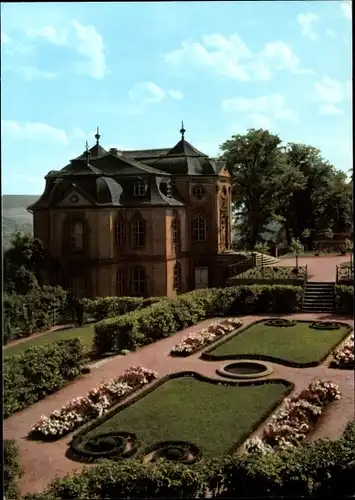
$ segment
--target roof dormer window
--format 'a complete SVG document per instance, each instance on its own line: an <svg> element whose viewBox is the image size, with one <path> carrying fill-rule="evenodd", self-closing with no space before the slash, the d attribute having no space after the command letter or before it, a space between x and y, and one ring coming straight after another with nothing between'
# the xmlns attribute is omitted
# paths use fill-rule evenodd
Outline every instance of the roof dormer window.
<svg viewBox="0 0 355 500"><path fill-rule="evenodd" d="M133 193L135 197L141 197L145 196L146 192L146 182L139 180L140 181L136 181L133 186Z"/></svg>

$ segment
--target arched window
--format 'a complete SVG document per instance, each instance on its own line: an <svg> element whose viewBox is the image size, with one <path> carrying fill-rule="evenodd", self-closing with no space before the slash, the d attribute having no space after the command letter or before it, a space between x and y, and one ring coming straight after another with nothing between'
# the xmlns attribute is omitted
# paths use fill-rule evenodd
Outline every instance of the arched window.
<svg viewBox="0 0 355 500"><path fill-rule="evenodd" d="M84 233L84 227L82 222L80 221L71 222L70 229L71 245L73 250L82 250L84 246L84 237L83 239Z"/></svg>
<svg viewBox="0 0 355 500"><path fill-rule="evenodd" d="M115 233L116 239L116 245L118 248L123 247L124 243L124 230L122 221L120 219L116 219Z"/></svg>
<svg viewBox="0 0 355 500"><path fill-rule="evenodd" d="M179 221L177 217L175 216L172 221L171 229L172 235L172 241L173 247L176 247L180 245L180 230Z"/></svg>
<svg viewBox="0 0 355 500"><path fill-rule="evenodd" d="M177 261L174 267L173 280L173 289L178 292L181 290L181 264L178 262Z"/></svg>
<svg viewBox="0 0 355 500"><path fill-rule="evenodd" d="M141 295L139 296L145 295L146 289L146 275L144 267L140 266L136 266L138 267L133 268L133 272L132 289L134 295Z"/></svg>
<svg viewBox="0 0 355 500"><path fill-rule="evenodd" d="M193 240L197 242L202 242L206 240L206 219L202 217L195 217L193 221Z"/></svg>
<svg viewBox="0 0 355 500"><path fill-rule="evenodd" d="M135 197L141 197L145 196L146 192L146 183L140 179L133 184L133 193Z"/></svg>
<svg viewBox="0 0 355 500"><path fill-rule="evenodd" d="M131 228L132 234L132 246L135 248L141 248L145 246L145 221L141 218L136 216L132 222Z"/></svg>

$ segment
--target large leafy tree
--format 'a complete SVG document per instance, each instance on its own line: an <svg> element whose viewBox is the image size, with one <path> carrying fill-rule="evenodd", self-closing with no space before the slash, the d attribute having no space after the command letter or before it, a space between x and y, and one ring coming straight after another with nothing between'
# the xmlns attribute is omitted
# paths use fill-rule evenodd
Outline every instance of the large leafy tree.
<svg viewBox="0 0 355 500"><path fill-rule="evenodd" d="M27 293L38 286L41 282L41 274L45 264L46 256L42 242L30 234L24 234L19 232L15 232L11 240L11 245L9 249L4 252L4 288L6 293L14 293L23 294Z"/></svg>
<svg viewBox="0 0 355 500"><path fill-rule="evenodd" d="M263 229L273 218L277 212L282 201L289 198L293 192L304 185L304 177L298 170L290 168L285 156L280 137L262 129L249 129L246 135L235 135L221 145L221 158L227 161L227 165L233 177L233 202L239 221L239 229L244 235L244 244L250 248L254 247Z"/></svg>
<svg viewBox="0 0 355 500"><path fill-rule="evenodd" d="M289 168L300 173L305 178L305 183L297 188L291 196L285 198L278 208L278 213L283 216L288 241L290 242L292 237L299 238L306 228L311 230L310 242L316 234L330 227L336 232L348 231L350 227L352 211L351 200L351 184L347 182L346 174L337 170L323 158L319 149L303 144L289 143L285 151L286 160Z"/></svg>

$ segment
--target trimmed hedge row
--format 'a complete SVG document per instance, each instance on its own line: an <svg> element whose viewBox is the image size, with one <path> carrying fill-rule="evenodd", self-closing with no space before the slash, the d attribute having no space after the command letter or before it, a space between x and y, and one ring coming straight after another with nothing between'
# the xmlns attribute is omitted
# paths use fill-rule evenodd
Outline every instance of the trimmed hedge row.
<svg viewBox="0 0 355 500"><path fill-rule="evenodd" d="M39 287L24 295L5 295L3 302L3 316L4 320L3 333L3 340L5 345L12 340L28 336L32 333L48 328L56 323L62 316L65 310L67 303L67 292L60 287L43 286Z"/></svg>
<svg viewBox="0 0 355 500"><path fill-rule="evenodd" d="M68 382L76 378L81 372L84 359L84 351L79 339L62 340L36 347L31 347L23 353L19 355L4 359L3 368L4 398L4 416L5 418L17 411L21 410L42 399L61 388Z"/></svg>
<svg viewBox="0 0 355 500"><path fill-rule="evenodd" d="M353 421L347 428L342 438L336 441L320 440L308 444L304 444L295 449L272 454L249 454L230 456L212 460L203 460L191 466L169 461L163 461L147 465L138 460L116 462L104 460L97 466L85 469L81 473L54 480L43 493L26 495L24 500L62 500L88 498L92 500L126 498L203 498L208 488L214 498L246 498L258 497L269 498L279 496L332 497L336 498L355 493L353 474L355 462L355 426Z"/></svg>
<svg viewBox="0 0 355 500"><path fill-rule="evenodd" d="M354 311L354 286L342 285L335 285L335 312L341 315L353 315Z"/></svg>
<svg viewBox="0 0 355 500"><path fill-rule="evenodd" d="M159 302L165 298L161 297L152 297L148 298L136 297L120 297L111 296L107 297L100 297L93 299L84 298L82 300L84 319L93 319L96 321L100 321L104 319L117 316L152 305L154 303Z"/></svg>
<svg viewBox="0 0 355 500"><path fill-rule="evenodd" d="M3 440L4 452L4 498L14 500L20 500L20 493L18 485L18 481L22 474L22 472L19 463L19 452L17 444L14 440Z"/></svg>
<svg viewBox="0 0 355 500"><path fill-rule="evenodd" d="M95 333L93 341L93 351L98 354L119 351L123 349L133 350L140 346L145 345L170 336L176 332L210 317L221 316L231 316L253 312L258 313L273 312L288 313L296 311L300 303L302 294L302 287L283 285L254 285L247 286L207 289L195 291L167 300L162 300L148 307L116 317L103 320L95 325Z"/></svg>

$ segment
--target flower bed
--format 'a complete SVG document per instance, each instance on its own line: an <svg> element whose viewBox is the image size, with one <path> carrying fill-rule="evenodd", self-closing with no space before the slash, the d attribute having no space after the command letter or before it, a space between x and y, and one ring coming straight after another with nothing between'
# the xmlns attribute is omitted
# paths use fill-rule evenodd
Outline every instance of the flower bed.
<svg viewBox="0 0 355 500"><path fill-rule="evenodd" d="M297 446L306 436L315 424L318 417L323 412L326 405L341 398L338 386L332 382L326 381L315 380L305 389L299 394L291 398L285 400L285 406L275 414L263 433L262 438L252 438L245 443L245 448L247 452L257 451L263 453L273 452L285 448Z"/></svg>
<svg viewBox="0 0 355 500"><path fill-rule="evenodd" d="M217 323L212 325L208 328L195 333L191 333L182 339L181 342L173 347L170 354L174 356L188 356L194 353L203 347L210 344L222 336L232 332L242 325L242 321L238 319L232 318L226 320L221 323Z"/></svg>
<svg viewBox="0 0 355 500"><path fill-rule="evenodd" d="M336 330L340 329L341 325L339 323L335 322L330 322L324 321L326 322L313 322L310 327L310 328L318 330Z"/></svg>
<svg viewBox="0 0 355 500"><path fill-rule="evenodd" d="M75 398L59 410L53 411L50 415L41 417L40 421L35 424L31 431L31 436L40 438L49 437L54 437L58 438L76 429L85 423L102 416L110 408L133 391L157 378L157 373L153 371L140 366L128 368L120 377L106 381L101 384L96 388L89 391L86 396Z"/></svg>
<svg viewBox="0 0 355 500"><path fill-rule="evenodd" d="M279 318L273 318L275 319L271 319L265 322L265 325L275 327L291 327L296 325L296 321L295 320L291 320Z"/></svg>
<svg viewBox="0 0 355 500"><path fill-rule="evenodd" d="M334 358L331 364L332 367L337 368L355 369L354 348L354 333L334 354Z"/></svg>

